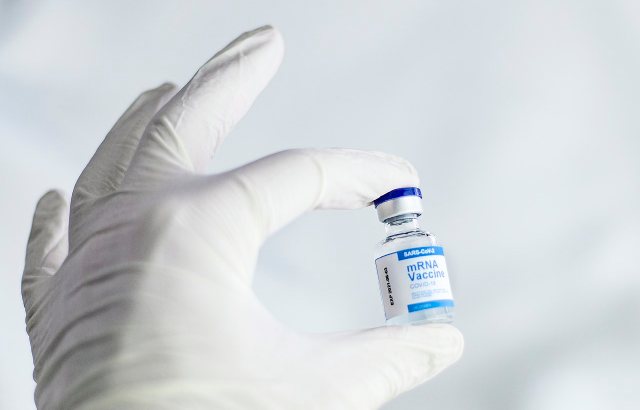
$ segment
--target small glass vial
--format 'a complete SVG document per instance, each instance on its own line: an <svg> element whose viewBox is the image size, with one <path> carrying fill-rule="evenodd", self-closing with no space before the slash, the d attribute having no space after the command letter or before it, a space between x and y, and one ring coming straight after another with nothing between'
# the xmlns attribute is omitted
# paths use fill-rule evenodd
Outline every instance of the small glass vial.
<svg viewBox="0 0 640 410"><path fill-rule="evenodd" d="M436 238L431 234L421 230L418 224L418 218L422 213L422 195L420 189L415 187L394 189L375 200L374 204L380 221L385 223L387 236L376 248L375 261L387 325L431 323L452 323L454 306L443 248L437 245Z"/></svg>

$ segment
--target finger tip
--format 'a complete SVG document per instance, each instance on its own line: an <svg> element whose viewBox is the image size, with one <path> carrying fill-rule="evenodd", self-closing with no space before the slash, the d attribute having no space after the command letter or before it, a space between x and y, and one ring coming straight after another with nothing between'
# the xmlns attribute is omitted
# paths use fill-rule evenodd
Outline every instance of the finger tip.
<svg viewBox="0 0 640 410"><path fill-rule="evenodd" d="M156 88L156 90L163 91L167 92L165 91L175 90L177 87L177 85L171 82L167 81L168 82L163 82L161 85Z"/></svg>
<svg viewBox="0 0 640 410"><path fill-rule="evenodd" d="M432 337L434 331L438 334L437 338L439 342L449 353L450 362L452 363L457 361L461 357L464 350L464 339L463 335L458 328L450 324L426 324L418 326L421 328Z"/></svg>
<svg viewBox="0 0 640 410"><path fill-rule="evenodd" d="M149 89L143 92L137 99L134 103L133 106L139 107L150 102L154 101L158 104L164 104L169 98L175 94L178 88L176 84L167 81L154 88Z"/></svg>
<svg viewBox="0 0 640 410"><path fill-rule="evenodd" d="M330 148L313 150L314 154L325 173L328 188L318 208L329 209L356 209L370 206L375 199L396 188L419 186L419 179L416 169L405 159L395 155L377 151L363 150L334 147Z"/></svg>
<svg viewBox="0 0 640 410"><path fill-rule="evenodd" d="M384 154L384 160L389 166L390 170L385 173L385 178L380 178L380 188L376 194L372 201L382 195L394 189L404 187L420 187L420 179L417 170L410 161L397 155L389 154ZM393 172L389 172L392 168Z"/></svg>
<svg viewBox="0 0 640 410"><path fill-rule="evenodd" d="M277 28L270 24L266 24L259 27L249 31L239 36L237 40L245 41L251 39L256 40L260 39L266 43L283 43L283 39L281 33Z"/></svg>
<svg viewBox="0 0 640 410"><path fill-rule="evenodd" d="M253 69L246 72L251 73L251 77L247 83L252 83L259 84L261 89L275 73L282 60L284 53L284 44L281 33L274 27L270 25L264 25L253 30L245 32L238 37L221 50L203 67L205 72L210 71L210 68L216 67L216 57L220 57L224 60L227 58L234 60L253 61L250 65Z"/></svg>
<svg viewBox="0 0 640 410"><path fill-rule="evenodd" d="M407 181L411 184L418 186L420 181L419 180L418 172L414 165L408 160L400 156L392 154L386 154L391 162L403 171L406 175Z"/></svg>
<svg viewBox="0 0 640 410"><path fill-rule="evenodd" d="M392 347L397 353L396 368L403 368L402 373L409 376L405 379L404 385L409 389L433 377L459 360L462 354L464 344L461 332L453 326L446 324L422 324L420 325L386 326L372 333L373 337L385 341L387 346ZM387 342L393 342L392 346Z"/></svg>
<svg viewBox="0 0 640 410"><path fill-rule="evenodd" d="M464 337L461 331L457 328L451 325L447 325L448 327L448 331L450 332L452 353L452 362L458 361L461 357L463 353L464 349Z"/></svg>
<svg viewBox="0 0 640 410"><path fill-rule="evenodd" d="M280 31L274 26L270 24L265 24L249 32L252 36L260 34L267 36L273 37L274 38L281 37Z"/></svg>
<svg viewBox="0 0 640 410"><path fill-rule="evenodd" d="M407 170L407 171L413 178L417 187L420 185L420 180L419 175L417 170L413 164L407 160L405 160L405 166Z"/></svg>
<svg viewBox="0 0 640 410"><path fill-rule="evenodd" d="M268 24L260 27L254 31L254 36L258 35L263 38L263 47L268 47L273 55L275 61L279 63L282 59L284 54L284 41L283 37L281 33L277 28L273 26Z"/></svg>
<svg viewBox="0 0 640 410"><path fill-rule="evenodd" d="M57 189L49 189L46 193L42 195L38 202L38 206L49 204L55 204L66 205L66 196L63 190Z"/></svg>
<svg viewBox="0 0 640 410"><path fill-rule="evenodd" d="M35 215L59 215L64 214L65 210L68 209L66 197L65 193L61 190L57 189L51 189L41 196L36 205L35 210Z"/></svg>

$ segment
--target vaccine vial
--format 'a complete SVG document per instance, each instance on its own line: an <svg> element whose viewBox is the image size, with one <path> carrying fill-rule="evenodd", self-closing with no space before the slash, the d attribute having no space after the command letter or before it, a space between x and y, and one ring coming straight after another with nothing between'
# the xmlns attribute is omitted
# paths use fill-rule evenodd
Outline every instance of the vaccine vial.
<svg viewBox="0 0 640 410"><path fill-rule="evenodd" d="M435 236L420 229L418 219L422 212L422 195L420 189L415 187L396 189L385 194L374 201L379 220L385 224L387 237L376 247L375 262L387 324L392 325L430 323L452 323L454 306L443 248L438 245Z"/></svg>

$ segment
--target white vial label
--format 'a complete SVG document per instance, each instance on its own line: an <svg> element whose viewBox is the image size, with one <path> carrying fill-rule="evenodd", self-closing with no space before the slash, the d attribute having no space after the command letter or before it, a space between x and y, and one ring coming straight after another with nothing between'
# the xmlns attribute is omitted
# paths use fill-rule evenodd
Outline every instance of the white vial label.
<svg viewBox="0 0 640 410"><path fill-rule="evenodd" d="M378 258L375 262L380 284L386 319L388 320L396 316L431 308L454 306L446 264L442 247L436 246L410 248L391 253Z"/></svg>

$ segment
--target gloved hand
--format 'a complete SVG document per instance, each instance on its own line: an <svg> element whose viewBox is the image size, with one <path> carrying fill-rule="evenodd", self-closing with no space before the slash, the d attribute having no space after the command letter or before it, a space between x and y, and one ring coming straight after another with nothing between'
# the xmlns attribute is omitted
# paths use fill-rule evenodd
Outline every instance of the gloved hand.
<svg viewBox="0 0 640 410"><path fill-rule="evenodd" d="M260 245L272 233L307 210L322 208L352 209L366 206L376 197L398 186L418 186L416 171L407 161L382 153L340 149L305 149L280 152L219 175L204 175L205 167L223 140L277 70L284 50L280 34L269 26L241 35L206 63L178 94L170 83L142 94L116 123L79 178L73 192L67 226L68 205L57 190L46 193L37 205L28 246L22 290L35 365L36 403L41 409L214 408L374 408L435 375L460 357L463 344L459 331L448 325L389 327L332 334L307 334L285 327L262 306L250 287Z"/></svg>

